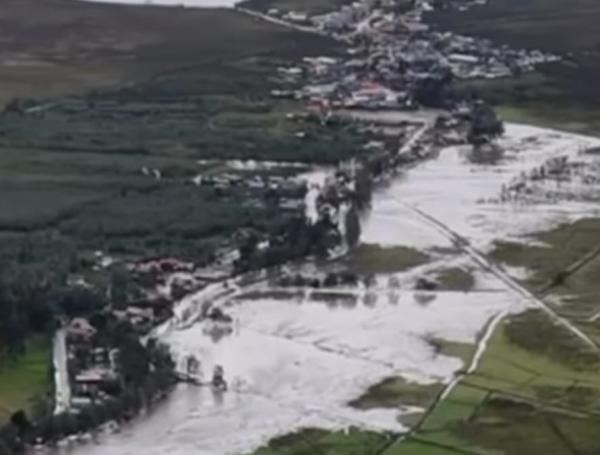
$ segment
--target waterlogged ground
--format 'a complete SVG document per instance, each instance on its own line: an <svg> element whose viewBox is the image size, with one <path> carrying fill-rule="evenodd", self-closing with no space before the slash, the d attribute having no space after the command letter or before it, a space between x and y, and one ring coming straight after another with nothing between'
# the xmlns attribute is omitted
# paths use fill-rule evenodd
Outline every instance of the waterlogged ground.
<svg viewBox="0 0 600 455"><path fill-rule="evenodd" d="M526 234L551 229L562 223L598 213L593 204L597 185L580 170L595 165L596 157L583 151L600 144L597 140L509 124L500 154L474 156L467 148L447 148L436 158L404 172L375 194L372 209L364 224L361 273L372 267L376 278L360 284L313 289L255 285L250 289L234 288L213 300L234 320L228 330L206 321L177 330L165 330L163 337L180 359L191 353L199 358L207 380L216 364L223 366L229 386L228 392L215 392L210 387L180 386L163 406L118 434L101 439L101 444L74 450L92 454L245 454L265 445L274 437L307 428L339 430L352 426L375 432L406 433L426 410L442 392L447 408L439 407L425 425L444 434L436 443L453 443L445 424L456 409L450 407L484 396L489 406L482 408L483 417L510 416L504 403L487 399L491 392L468 389L460 375L485 370L487 380L500 372L519 372L518 380L539 381L556 373L541 360L547 353L526 337L528 318L520 325L504 325L503 317L543 306L488 257L498 241L525 242ZM557 171L555 177L532 178L532 171L550 159L568 155L574 171ZM569 349L583 340L567 326L552 317L543 337L553 337L553 323L561 325ZM502 364L505 352L517 353L540 372ZM386 454L419 453L425 446L404 445L392 444ZM464 428L462 435L482 446L490 443L476 438L477 428ZM351 258L326 267L354 268ZM520 351L507 345L516 340L525 345ZM392 268L389 261L396 257L403 267ZM267 447L261 453L285 453ZM496 356L485 356L488 346ZM492 433L500 439L511 435Z"/></svg>
<svg viewBox="0 0 600 455"><path fill-rule="evenodd" d="M583 150L600 145L597 139L526 126L509 124L504 138L500 142L503 153L473 153L470 147L455 147L444 150L439 157L405 173L374 199L373 212L363 235L363 241L391 245L403 244L426 248L440 245L435 233L444 232L437 222L446 225L479 249L488 250L492 248L494 241L520 238L525 234L543 231L552 225L597 215L600 211L594 201L577 200L577 193L598 191L598 185L592 184L582 187L568 188L564 182L552 180L550 188L574 193L572 200L541 197L534 201L529 201L522 197L502 201L502 187L508 188L553 157L569 156L574 160L597 162L597 158L582 155ZM428 220L423 214L433 217L436 221Z"/></svg>

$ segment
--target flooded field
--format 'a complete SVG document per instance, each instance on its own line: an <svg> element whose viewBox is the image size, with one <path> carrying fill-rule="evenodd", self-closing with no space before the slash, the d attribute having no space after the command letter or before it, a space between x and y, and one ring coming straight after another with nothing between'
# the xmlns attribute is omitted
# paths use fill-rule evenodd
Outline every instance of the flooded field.
<svg viewBox="0 0 600 455"><path fill-rule="evenodd" d="M374 199L372 214L361 239L368 244L372 242L390 245L403 244L426 248L438 245L440 233L445 231L443 224L478 248L486 250L493 247L493 242L544 230L551 225L599 213L598 208L576 195L582 192L588 194L598 188L594 183L582 189L570 188L566 180L549 177L546 182L551 187L535 202L519 195L512 197L508 194L511 187L527 181L531 172L553 158L562 157L594 162L594 157L582 155L583 151L600 143L595 139L525 126L509 124L498 151L481 152L479 157L468 147L457 147L444 150L437 159L428 162L404 174ZM570 195L571 203L563 204L566 197L559 197L561 192ZM550 193L551 188L557 190L555 194Z"/></svg>
<svg viewBox="0 0 600 455"><path fill-rule="evenodd" d="M436 158L405 171L375 193L371 210L364 220L362 242L369 252L359 256L363 262L379 260L373 252L399 258L415 251L402 269L380 268L370 276L362 275L369 264L363 264L355 283L322 284L317 288L260 283L248 288L234 287L212 299L212 309L219 307L219 318L209 318L177 330L165 330L163 338L182 362L191 354L200 360L201 382L209 381L216 366L222 367L228 390L182 384L164 404L115 435L100 438L101 445L76 446L70 453L103 454L247 454L268 442L271 438L307 427L337 430L353 426L374 431L406 432L441 392L443 397L450 395L462 373L476 371L498 323L506 315L542 305L486 256L498 241L523 241L525 235L599 213L591 204L599 187L581 169L596 165L598 157L585 151L600 145L599 140L510 124L499 149L476 156L469 148L447 148ZM351 261L322 267L353 271ZM305 268L315 273L314 264Z"/></svg>

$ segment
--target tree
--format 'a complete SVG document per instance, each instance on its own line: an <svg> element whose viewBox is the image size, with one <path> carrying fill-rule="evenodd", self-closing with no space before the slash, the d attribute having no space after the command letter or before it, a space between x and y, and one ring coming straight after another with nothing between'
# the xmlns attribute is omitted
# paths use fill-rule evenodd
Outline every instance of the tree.
<svg viewBox="0 0 600 455"><path fill-rule="evenodd" d="M96 427L100 423L95 409L95 406L92 404L81 409L78 415L77 422L78 430L81 432L86 432Z"/></svg>
<svg viewBox="0 0 600 455"><path fill-rule="evenodd" d="M345 231L346 241L349 247L353 247L357 245L359 241L361 232L360 222L358 214L355 208L351 207L346 214L345 221Z"/></svg>
<svg viewBox="0 0 600 455"><path fill-rule="evenodd" d="M0 455L12 455L13 453L5 441L0 438Z"/></svg>
<svg viewBox="0 0 600 455"><path fill-rule="evenodd" d="M373 188L371 176L367 168L361 165L356 171L355 176L355 194L356 202L358 209L363 209L369 205L372 197L372 192Z"/></svg>
<svg viewBox="0 0 600 455"><path fill-rule="evenodd" d="M450 70L444 70L441 74L424 78L418 82L415 92L416 101L420 104L427 107L443 107L446 103L446 89L452 78L452 74Z"/></svg>
<svg viewBox="0 0 600 455"><path fill-rule="evenodd" d="M27 415L24 410L20 410L12 414L10 421L16 427L20 438L23 439L26 434L31 428L31 424Z"/></svg>
<svg viewBox="0 0 600 455"><path fill-rule="evenodd" d="M483 144L504 133L504 126L502 121L498 118L494 109L486 103L479 101L473 106L471 114L472 118L470 132L469 130L468 139L471 144L478 145Z"/></svg>
<svg viewBox="0 0 600 455"><path fill-rule="evenodd" d="M22 445L19 439L18 432L15 426L10 423L1 427L0 428L0 447L7 448L7 453L12 454L19 453L22 448Z"/></svg>
<svg viewBox="0 0 600 455"><path fill-rule="evenodd" d="M114 266L110 272L110 285L109 290L110 300L113 305L118 308L122 308L127 304L131 290L131 286L132 280L129 272L124 266Z"/></svg>
<svg viewBox="0 0 600 455"><path fill-rule="evenodd" d="M339 233L336 226L331 221L328 216L324 216L319 221L311 226L309 226L311 239L310 245L312 253L319 258L326 258L329 254L330 248L335 247L338 243L339 237Z"/></svg>
<svg viewBox="0 0 600 455"><path fill-rule="evenodd" d="M71 317L75 317L85 315L103 308L106 306L106 300L99 291L81 286L76 286L74 287L70 287L63 291L62 297L60 298L59 305L64 313Z"/></svg>
<svg viewBox="0 0 600 455"><path fill-rule="evenodd" d="M72 434L77 433L79 429L79 423L77 418L73 415L67 412L56 415L52 417L52 430L53 432L52 439L56 439L65 437Z"/></svg>
<svg viewBox="0 0 600 455"><path fill-rule="evenodd" d="M118 344L119 354L119 369L126 382L134 384L136 387L142 385L146 376L149 372L149 365L148 352L144 348L136 337L129 334L121 337Z"/></svg>
<svg viewBox="0 0 600 455"><path fill-rule="evenodd" d="M29 331L44 332L52 327L53 320L51 307L55 294L57 276L38 265L12 265L0 267L0 339L11 354L19 354L25 352L25 340Z"/></svg>
<svg viewBox="0 0 600 455"><path fill-rule="evenodd" d="M240 257L242 261L249 261L256 252L259 240L257 232L253 229L251 229L244 231L242 240L239 249Z"/></svg>

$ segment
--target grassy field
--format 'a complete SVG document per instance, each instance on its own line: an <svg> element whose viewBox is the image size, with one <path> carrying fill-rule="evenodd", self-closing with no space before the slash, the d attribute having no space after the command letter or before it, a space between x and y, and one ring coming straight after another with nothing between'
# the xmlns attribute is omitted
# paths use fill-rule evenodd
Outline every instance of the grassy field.
<svg viewBox="0 0 600 455"><path fill-rule="evenodd" d="M426 385L408 382L404 379L400 377L390 377L371 387L360 397L350 402L350 406L365 410L379 408L396 408L400 406L417 406L425 409L432 405L435 398L442 388L440 384L434 384Z"/></svg>
<svg viewBox="0 0 600 455"><path fill-rule="evenodd" d="M316 454L325 455L372 455L391 442L392 435L359 430L355 428L351 428L347 431L333 432L316 429L307 429L273 439L264 447L258 449L252 455L312 455Z"/></svg>
<svg viewBox="0 0 600 455"><path fill-rule="evenodd" d="M305 13L311 15L316 15L323 14L334 11L338 9L345 4L350 4L351 0L244 0L241 5L248 8L266 13L270 9L275 8L282 12L290 12L292 11Z"/></svg>
<svg viewBox="0 0 600 455"><path fill-rule="evenodd" d="M456 267L442 270L437 273L436 280L440 285L440 288L444 290L467 292L471 290L475 283L474 277L467 271L461 268Z"/></svg>
<svg viewBox="0 0 600 455"><path fill-rule="evenodd" d="M490 38L496 42L524 48L536 48L564 55L565 61L561 64L541 67L538 73L507 81L478 82L463 84L462 88L476 91L499 105L501 114L508 120L519 121L554 127L581 133L600 135L600 112L598 108L600 97L600 88L596 82L600 69L600 36L597 32L597 24L600 19L600 4L594 0L572 0L567 3L563 0L498 0L471 9L467 12L439 12L429 18L441 27L465 34Z"/></svg>
<svg viewBox="0 0 600 455"><path fill-rule="evenodd" d="M403 271L425 263L429 260L427 255L415 249L401 246L395 247L382 247L378 245L364 244L353 250L346 260L347 266L358 273L384 274Z"/></svg>
<svg viewBox="0 0 600 455"><path fill-rule="evenodd" d="M231 10L146 7L91 3L74 0L4 0L0 6L0 26L3 38L0 42L0 56L3 62L0 78L0 104L15 97L40 98L68 94L77 94L84 90L96 87L105 87L139 80L185 67L209 68L216 62L239 60L258 55L282 56L292 58L307 54L326 53L334 47L332 43L319 37L307 35L265 23Z"/></svg>
<svg viewBox="0 0 600 455"><path fill-rule="evenodd" d="M226 239L237 227L251 225L262 230L282 220L270 210L248 205L249 199L240 191L234 190L221 194L209 188L199 188L191 184L191 177L201 173L217 173L227 171L224 166L198 164L203 159L259 159L315 163L333 163L360 152L361 140L356 131L345 125L322 126L319 122L302 124L286 120L285 113L299 107L288 103L282 106L269 100L266 94L267 84L262 77L267 70L263 68L258 75L251 71L235 72L221 85L204 72L187 72L155 80L137 88L98 92L84 98L60 99L60 105L41 115L0 113L0 209L0 232L6 234L49 235L70 240L76 248L142 255L173 254L202 258L217 238ZM160 180L142 173L143 168L160 171ZM304 138L295 137L298 130L307 133ZM252 91L253 99L241 94Z"/></svg>
<svg viewBox="0 0 600 455"><path fill-rule="evenodd" d="M543 453L555 454L592 453L600 448L591 431L600 421L598 370L599 355L587 349L583 343L563 327L555 325L545 314L532 311L510 319L500 325L491 340L482 362L476 372L463 378L447 399L439 403L414 434L410 436L409 441L396 444L384 453L388 455L401 455L412 453L408 447L434 444L432 453L456 453L524 455ZM582 354L586 355L587 362L575 362Z"/></svg>
<svg viewBox="0 0 600 455"><path fill-rule="evenodd" d="M584 219L575 223L562 225L551 231L535 236L535 240L543 242L540 246L516 243L500 243L492 254L496 259L508 265L526 267L531 273L525 283L531 290L544 293L555 297L547 299L557 312L569 319L600 343L600 321L593 317L600 312L597 295L600 291L597 278L600 271L600 259L592 257L572 274L564 274L571 266L579 261L599 246L600 221L596 219ZM556 299L561 299L559 304Z"/></svg>
<svg viewBox="0 0 600 455"><path fill-rule="evenodd" d="M484 455L524 455L543 453L567 455L599 452L600 444L595 434L600 424L600 354L564 326L558 324L543 312L531 310L522 314L510 317L496 329L478 369L472 374L465 376L446 399L437 405L407 441L392 446L384 455L401 455L415 453L451 454L456 452ZM526 267L532 272L524 284L534 292L543 292L548 303L599 342L597 322L590 320L590 315L598 312L598 274L600 270L600 261L593 257L570 275L563 272L588 255L597 245L600 226L598 219L585 219L535 236L536 244L501 243L493 253L494 259L509 265ZM562 304L555 304L556 296L565 298Z"/></svg>
<svg viewBox="0 0 600 455"><path fill-rule="evenodd" d="M298 103L271 101L269 91L278 85L276 67L302 56L336 53L339 46L326 38L283 28L232 10L139 7L81 2L72 0L7 0L0 5L0 21L5 39L0 40L0 57L5 61L17 60L0 74L0 102L27 95L27 105L43 106L39 111L0 111L0 249L14 258L25 243L38 245L69 245L69 251L79 252L100 249L115 254L145 255L172 254L205 261L216 246L239 226L252 225L262 230L277 220L271 212L246 204L248 198L235 192L224 196L190 186L190 178L201 172L227 171L198 164L201 159L260 159L333 163L361 150L357 133L344 125L327 126L286 120L286 114L300 109ZM160 171L161 181L142 173L143 168ZM42 66L45 82L38 83ZM82 79L89 70L94 79ZM53 253L64 255L63 246ZM28 70L37 64L30 78Z"/></svg>
<svg viewBox="0 0 600 455"><path fill-rule="evenodd" d="M34 399L47 393L51 387L51 354L49 341L41 338L30 339L27 348L27 353L13 361L5 359L0 363L0 425L7 420L11 414L21 409L31 410Z"/></svg>

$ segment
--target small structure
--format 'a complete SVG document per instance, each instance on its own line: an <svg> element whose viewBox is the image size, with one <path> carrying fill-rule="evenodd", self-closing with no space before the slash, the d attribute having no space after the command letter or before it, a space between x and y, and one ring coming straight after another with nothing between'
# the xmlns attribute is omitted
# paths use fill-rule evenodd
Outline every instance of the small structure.
<svg viewBox="0 0 600 455"><path fill-rule="evenodd" d="M114 385L118 380L116 373L109 367L103 367L98 366L85 370L76 375L74 383L76 396L95 396L105 387Z"/></svg>
<svg viewBox="0 0 600 455"><path fill-rule="evenodd" d="M88 341L96 334L97 330L91 325L87 319L83 318L74 318L68 325L66 330L68 338L78 341Z"/></svg>
<svg viewBox="0 0 600 455"><path fill-rule="evenodd" d="M222 366L216 365L213 372L212 385L214 389L219 391L223 391L227 390L227 383L224 378L224 370Z"/></svg>

